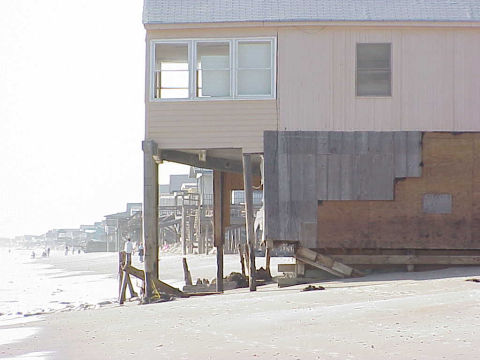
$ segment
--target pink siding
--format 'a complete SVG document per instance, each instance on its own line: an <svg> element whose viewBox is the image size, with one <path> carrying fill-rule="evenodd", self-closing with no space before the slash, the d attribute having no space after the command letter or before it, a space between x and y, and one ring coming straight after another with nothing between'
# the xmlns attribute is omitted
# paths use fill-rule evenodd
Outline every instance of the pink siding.
<svg viewBox="0 0 480 360"><path fill-rule="evenodd" d="M280 128L287 130L376 130L480 131L479 111L480 103L480 29L415 28L370 30L344 29L327 30L320 27L307 30L286 28L279 29L279 48L278 61L279 73L278 92L280 107ZM392 42L392 96L384 98L363 98L355 96L355 45L364 42Z"/></svg>

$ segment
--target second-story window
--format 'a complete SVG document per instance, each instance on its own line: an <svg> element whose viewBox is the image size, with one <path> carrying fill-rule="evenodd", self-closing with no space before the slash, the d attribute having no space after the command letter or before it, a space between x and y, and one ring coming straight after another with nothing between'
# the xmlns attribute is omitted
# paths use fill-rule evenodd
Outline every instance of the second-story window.
<svg viewBox="0 0 480 360"><path fill-rule="evenodd" d="M259 95L264 96L272 95L272 71L273 69L271 43L268 41L238 41L237 46L237 94L245 96L255 96Z"/></svg>
<svg viewBox="0 0 480 360"><path fill-rule="evenodd" d="M185 99L189 97L189 52L188 43L156 43L155 48L154 87L154 98L161 99Z"/></svg>
<svg viewBox="0 0 480 360"><path fill-rule="evenodd" d="M231 97L231 75L230 42L197 42L196 53L196 97Z"/></svg>
<svg viewBox="0 0 480 360"><path fill-rule="evenodd" d="M253 39L222 39L200 40L155 40L152 47L154 60L152 86L152 100L173 99L187 99L191 100L210 99L270 99L275 97L275 38L261 39L255 38Z"/></svg>
<svg viewBox="0 0 480 360"><path fill-rule="evenodd" d="M357 43L356 64L356 96L362 96L385 97L391 96L391 43Z"/></svg>

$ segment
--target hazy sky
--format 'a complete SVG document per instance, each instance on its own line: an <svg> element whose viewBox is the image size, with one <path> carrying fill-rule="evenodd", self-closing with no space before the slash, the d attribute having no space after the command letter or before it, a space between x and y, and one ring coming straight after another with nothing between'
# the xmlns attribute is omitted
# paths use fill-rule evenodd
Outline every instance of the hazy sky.
<svg viewBox="0 0 480 360"><path fill-rule="evenodd" d="M141 202L143 195L143 153L140 146L144 136L144 96L145 32L141 19L143 0L0 0L0 236L10 237L26 234L39 235L53 228L76 227L102 220L104 215L124 211L127 202ZM160 183L167 183L169 173L185 173L187 168L177 165L169 165L160 170Z"/></svg>

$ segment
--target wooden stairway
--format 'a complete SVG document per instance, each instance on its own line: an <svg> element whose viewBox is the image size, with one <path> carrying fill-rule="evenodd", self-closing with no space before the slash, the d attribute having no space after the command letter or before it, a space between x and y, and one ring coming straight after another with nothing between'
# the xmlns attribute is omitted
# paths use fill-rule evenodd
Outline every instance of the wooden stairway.
<svg viewBox="0 0 480 360"><path fill-rule="evenodd" d="M318 253L314 251L304 247L298 244L295 249L295 253L294 255L297 260L297 262L301 262L312 266L325 271L336 276L341 278L356 277L364 277L363 273L329 257Z"/></svg>

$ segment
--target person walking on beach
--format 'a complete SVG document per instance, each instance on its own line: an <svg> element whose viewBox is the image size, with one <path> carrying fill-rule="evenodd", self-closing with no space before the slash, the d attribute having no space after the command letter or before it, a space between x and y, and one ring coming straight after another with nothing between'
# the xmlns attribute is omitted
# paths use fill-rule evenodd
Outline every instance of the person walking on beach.
<svg viewBox="0 0 480 360"><path fill-rule="evenodd" d="M139 259L141 263L143 263L144 255L144 248L142 243L140 243L138 250Z"/></svg>
<svg viewBox="0 0 480 360"><path fill-rule="evenodd" d="M133 249L133 245L130 238L128 238L126 244L125 242L124 250L126 254L126 263L129 265L131 265L131 260Z"/></svg>
<svg viewBox="0 0 480 360"><path fill-rule="evenodd" d="M50 249L48 246L47 251L47 257L51 256L50 255Z"/></svg>
<svg viewBox="0 0 480 360"><path fill-rule="evenodd" d="M65 256L69 255L68 254L68 249L69 251L68 246L67 244L65 247Z"/></svg>

